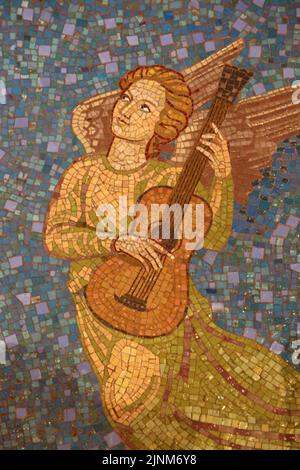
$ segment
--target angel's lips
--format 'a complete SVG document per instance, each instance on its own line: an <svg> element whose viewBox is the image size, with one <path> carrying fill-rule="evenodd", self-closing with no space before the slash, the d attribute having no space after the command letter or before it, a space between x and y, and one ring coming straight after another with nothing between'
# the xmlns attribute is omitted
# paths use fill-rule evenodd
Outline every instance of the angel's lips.
<svg viewBox="0 0 300 470"><path fill-rule="evenodd" d="M119 123L121 123L127 125L130 123L128 122L127 122L123 119L119 117L117 119Z"/></svg>

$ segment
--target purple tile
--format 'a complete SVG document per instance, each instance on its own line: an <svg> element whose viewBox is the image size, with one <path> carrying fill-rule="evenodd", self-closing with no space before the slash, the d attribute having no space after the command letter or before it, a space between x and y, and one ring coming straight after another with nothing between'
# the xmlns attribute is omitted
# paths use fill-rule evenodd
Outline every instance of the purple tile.
<svg viewBox="0 0 300 470"><path fill-rule="evenodd" d="M212 302L212 311L215 312L224 312L224 304L221 302Z"/></svg>
<svg viewBox="0 0 300 470"><path fill-rule="evenodd" d="M280 222L274 230L272 234L273 238L274 237L286 238L290 230L290 228L282 224Z"/></svg>
<svg viewBox="0 0 300 470"><path fill-rule="evenodd" d="M139 44L139 40L137 35L130 35L132 36L127 36L127 41L130 46L135 46Z"/></svg>
<svg viewBox="0 0 300 470"><path fill-rule="evenodd" d="M253 89L256 95L262 94L266 92L266 91L265 87L263 83L256 83L253 87Z"/></svg>
<svg viewBox="0 0 300 470"><path fill-rule="evenodd" d="M138 64L141 66L143 66L147 64L147 61L145 56L142 56L138 57Z"/></svg>
<svg viewBox="0 0 300 470"><path fill-rule="evenodd" d="M15 201L10 200L6 201L6 202L4 206L4 210L5 209L11 212L14 212L17 206L17 202Z"/></svg>
<svg viewBox="0 0 300 470"><path fill-rule="evenodd" d="M12 348L18 345L19 344L18 341L17 336L15 334L11 334L13 335L8 336L5 338L4 338L6 345L8 349Z"/></svg>
<svg viewBox="0 0 300 470"><path fill-rule="evenodd" d="M198 33L193 33L192 36L193 40L195 44L199 44L203 42L204 40L204 36L202 32L196 32Z"/></svg>
<svg viewBox="0 0 300 470"><path fill-rule="evenodd" d="M237 272L228 272L228 282L233 284L236 285L239 283L239 273Z"/></svg>
<svg viewBox="0 0 300 470"><path fill-rule="evenodd" d="M16 418L19 419L25 419L27 416L27 409L25 408L16 408Z"/></svg>
<svg viewBox="0 0 300 470"><path fill-rule="evenodd" d="M106 63L111 62L111 58L110 53L109 51L103 51L98 54L98 56L102 64Z"/></svg>
<svg viewBox="0 0 300 470"><path fill-rule="evenodd" d="M284 35L287 34L287 24L278 24L277 29L278 34Z"/></svg>
<svg viewBox="0 0 300 470"><path fill-rule="evenodd" d="M257 58L261 57L262 51L262 47L260 46L250 46L249 49L249 57L252 58Z"/></svg>
<svg viewBox="0 0 300 470"><path fill-rule="evenodd" d="M300 220L300 218L297 217L293 215L290 215L287 220L286 225L287 225L293 228L296 228Z"/></svg>
<svg viewBox="0 0 300 470"><path fill-rule="evenodd" d="M285 67L287 68L283 68L283 74L284 78L295 78L295 69L290 67Z"/></svg>
<svg viewBox="0 0 300 470"><path fill-rule="evenodd" d="M58 337L58 343L61 348L67 347L69 344L68 336L66 335Z"/></svg>
<svg viewBox="0 0 300 470"><path fill-rule="evenodd" d="M69 408L64 410L64 421L66 422L70 422L75 421L76 416L76 412L75 408Z"/></svg>
<svg viewBox="0 0 300 470"><path fill-rule="evenodd" d="M218 254L218 253L213 251L207 250L204 256L203 255L203 260L207 263L211 265L213 264Z"/></svg>
<svg viewBox="0 0 300 470"><path fill-rule="evenodd" d="M41 20L45 22L49 22L49 20L50 20L52 16L50 12L46 10L43 10L41 13L41 17L40 15Z"/></svg>
<svg viewBox="0 0 300 470"><path fill-rule="evenodd" d="M160 38L162 46L165 46L173 44L173 39L172 34L162 34L164 35L160 35Z"/></svg>
<svg viewBox="0 0 300 470"><path fill-rule="evenodd" d="M252 249L252 253L251 257L255 259L263 259L264 257L264 255L265 249L261 247L255 247L255 245Z"/></svg>
<svg viewBox="0 0 300 470"><path fill-rule="evenodd" d="M66 35L72 36L74 34L75 30L75 25L71 23L65 23L62 33Z"/></svg>
<svg viewBox="0 0 300 470"><path fill-rule="evenodd" d="M40 380L42 377L40 369L32 369L30 372L31 378L33 381L36 380Z"/></svg>
<svg viewBox="0 0 300 470"><path fill-rule="evenodd" d="M273 292L271 291L261 291L260 296L260 301L263 303L272 303L273 301Z"/></svg>
<svg viewBox="0 0 300 470"><path fill-rule="evenodd" d="M253 0L253 3L257 6L262 8L264 6L265 0Z"/></svg>
<svg viewBox="0 0 300 470"><path fill-rule="evenodd" d="M57 447L58 450L70 450L71 448L71 444L69 443L66 443L62 444L58 444Z"/></svg>
<svg viewBox="0 0 300 470"><path fill-rule="evenodd" d="M183 59L188 57L188 53L186 48L182 48L177 50L177 55L179 59Z"/></svg>
<svg viewBox="0 0 300 470"><path fill-rule="evenodd" d="M85 375L91 372L91 368L88 362L84 362L80 364L77 367L80 374L81 375Z"/></svg>
<svg viewBox="0 0 300 470"><path fill-rule="evenodd" d="M107 18L109 19L105 19L104 22L106 29L112 29L117 27L117 26L115 18Z"/></svg>
<svg viewBox="0 0 300 470"><path fill-rule="evenodd" d="M28 118L26 117L19 117L15 119L15 128L27 128L28 126Z"/></svg>
<svg viewBox="0 0 300 470"><path fill-rule="evenodd" d="M300 263L294 263L290 265L290 267L293 271L298 272L300 273Z"/></svg>
<svg viewBox="0 0 300 470"><path fill-rule="evenodd" d="M43 224L40 222L35 221L34 223L33 221L32 227L32 231L38 233L42 233L43 231Z"/></svg>
<svg viewBox="0 0 300 470"><path fill-rule="evenodd" d="M33 19L34 10L30 8L24 8L22 14L23 19L25 20L32 21Z"/></svg>
<svg viewBox="0 0 300 470"><path fill-rule="evenodd" d="M220 13L223 13L224 9L224 6L222 5L215 5L214 8L214 10Z"/></svg>
<svg viewBox="0 0 300 470"><path fill-rule="evenodd" d="M41 87L49 87L50 85L50 77L39 77L38 80L38 85Z"/></svg>
<svg viewBox="0 0 300 470"><path fill-rule="evenodd" d="M244 21L239 18L240 19L238 19L234 22L232 27L238 31L240 32L244 30L246 26L246 25L245 21Z"/></svg>
<svg viewBox="0 0 300 470"><path fill-rule="evenodd" d="M204 45L206 52L211 52L215 50L215 45L214 41L208 41L204 43Z"/></svg>
<svg viewBox="0 0 300 470"><path fill-rule="evenodd" d="M31 299L31 294L29 293L19 293L21 294L17 294L16 297L23 305L30 305Z"/></svg>
<svg viewBox="0 0 300 470"><path fill-rule="evenodd" d="M244 331L244 336L250 339L256 339L257 335L257 333L256 329L248 327L246 327Z"/></svg>
<svg viewBox="0 0 300 470"><path fill-rule="evenodd" d="M112 62L106 65L106 73L117 73L118 71L118 66L117 62Z"/></svg>
<svg viewBox="0 0 300 470"><path fill-rule="evenodd" d="M40 45L38 51L39 51L39 55L42 56L49 57L51 53L51 49L50 45Z"/></svg>
<svg viewBox="0 0 300 470"><path fill-rule="evenodd" d="M248 7L247 6L243 1L238 1L236 8L239 12L243 12L247 10Z"/></svg>
<svg viewBox="0 0 300 470"><path fill-rule="evenodd" d="M17 256L9 258L9 263L11 267L12 268L16 268L22 266L23 263L22 256Z"/></svg>
<svg viewBox="0 0 300 470"><path fill-rule="evenodd" d="M46 302L42 302L37 304L36 303L35 309L36 307L36 310L39 315L43 315L49 313L49 311L48 306Z"/></svg>
<svg viewBox="0 0 300 470"><path fill-rule="evenodd" d="M65 79L65 83L68 85L77 83L77 78L76 74L71 73L67 73L69 74L66 74Z"/></svg>
<svg viewBox="0 0 300 470"><path fill-rule="evenodd" d="M121 438L118 435L115 431L112 432L104 436L104 439L106 443L109 448L112 448L116 446L122 442Z"/></svg>
<svg viewBox="0 0 300 470"><path fill-rule="evenodd" d="M51 141L49 142L48 143L47 148L47 152L51 152L55 153L59 151L60 143L58 142Z"/></svg>
<svg viewBox="0 0 300 470"><path fill-rule="evenodd" d="M284 349L284 346L276 341L274 342L273 342L270 349L272 349L270 350L276 354L280 354Z"/></svg>

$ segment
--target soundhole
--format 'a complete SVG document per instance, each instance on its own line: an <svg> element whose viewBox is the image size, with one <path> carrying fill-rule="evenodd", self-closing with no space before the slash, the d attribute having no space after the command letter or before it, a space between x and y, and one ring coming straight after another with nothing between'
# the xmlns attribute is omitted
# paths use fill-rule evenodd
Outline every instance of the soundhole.
<svg viewBox="0 0 300 470"><path fill-rule="evenodd" d="M132 310L142 311L140 312L146 311L146 301L134 296L127 294L124 295L119 297L115 293L114 296L115 300L129 308L134 309Z"/></svg>

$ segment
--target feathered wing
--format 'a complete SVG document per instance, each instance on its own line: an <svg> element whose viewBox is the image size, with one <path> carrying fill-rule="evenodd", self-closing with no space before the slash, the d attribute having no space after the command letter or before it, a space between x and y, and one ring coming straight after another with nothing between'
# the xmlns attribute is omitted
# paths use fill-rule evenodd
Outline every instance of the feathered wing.
<svg viewBox="0 0 300 470"><path fill-rule="evenodd" d="M119 98L120 90L117 89L110 92L97 95L84 101L75 108L72 114L72 125L73 131L83 145L87 153L91 153L101 150L105 151L109 146L112 140L111 125L111 116L114 103ZM195 111L195 116L197 116L197 110L205 103L213 97L216 91L223 67L225 63L229 63L236 58L244 46L244 40L240 39L196 64L183 70L182 73L191 89L192 93Z"/></svg>
<svg viewBox="0 0 300 470"><path fill-rule="evenodd" d="M72 128L74 133L84 146L86 153L92 153L98 150L104 150L109 147L112 138L111 127L111 115L114 103L118 99L120 92L119 88L110 92L99 94L91 98L86 100L80 104L73 110L72 117Z"/></svg>
<svg viewBox="0 0 300 470"><path fill-rule="evenodd" d="M276 151L277 144L284 139L299 132L300 128L300 105L293 104L292 95L295 90L291 86L239 101L228 115L221 129L229 141L235 187L235 195L237 200L242 203L246 202L248 193L251 189L251 182L260 176L259 170L270 164L272 154ZM215 95L224 64L232 62L243 48L245 43L240 39L226 47L194 65L185 69L181 72L184 76L192 92L194 110L187 127L180 135L176 142L162 146L161 153L170 153L173 161L183 165L198 136L207 112L200 109ZM82 143L87 153L108 149L112 139L111 126L111 116L114 103L119 96L121 90L117 89L110 92L98 95L86 100L75 108L72 114L72 125L74 133ZM203 174L203 181L208 185L213 173L208 164Z"/></svg>
<svg viewBox="0 0 300 470"><path fill-rule="evenodd" d="M291 87L286 87L257 96L241 100L234 106L228 115L221 129L229 143L233 177L235 185L235 199L241 203L246 203L248 194L251 190L251 183L260 176L259 169L270 165L272 155L276 151L278 143L287 138L300 132L300 105L292 103L292 95L295 90ZM198 116L178 139L173 157L174 161L183 162L198 137L207 112L198 112ZM208 164L201 178L207 183L213 174Z"/></svg>

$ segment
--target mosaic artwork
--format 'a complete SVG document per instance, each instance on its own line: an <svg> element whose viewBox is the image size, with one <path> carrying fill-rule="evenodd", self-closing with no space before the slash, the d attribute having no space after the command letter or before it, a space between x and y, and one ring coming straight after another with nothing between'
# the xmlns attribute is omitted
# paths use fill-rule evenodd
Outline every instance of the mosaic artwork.
<svg viewBox="0 0 300 470"><path fill-rule="evenodd" d="M0 1L1 45L0 89L1 133L0 148L1 172L0 413L0 449L136 449L275 450L300 449L299 183L300 115L300 69L299 51L300 4L294 1L245 0L183 1L171 0L136 2L112 1Z"/></svg>

